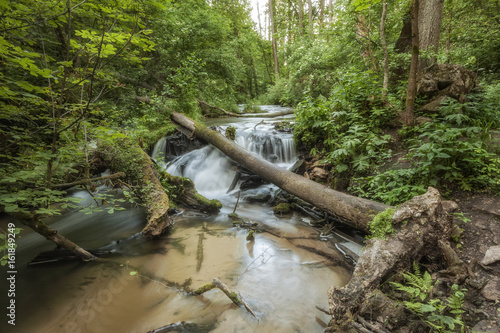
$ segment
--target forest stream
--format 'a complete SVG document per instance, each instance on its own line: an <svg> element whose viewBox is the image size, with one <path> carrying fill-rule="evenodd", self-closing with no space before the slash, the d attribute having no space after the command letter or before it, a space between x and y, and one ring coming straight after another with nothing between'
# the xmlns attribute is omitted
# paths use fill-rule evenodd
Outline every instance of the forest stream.
<svg viewBox="0 0 500 333"><path fill-rule="evenodd" d="M211 215L185 210L173 217L175 224L171 231L154 242L146 239L139 234L145 219L143 210L135 206L110 214L103 212L91 214L72 213L53 220L51 226L86 249L98 249L111 252L104 260L90 263L75 261L27 265L41 251L53 249L53 244L37 234L26 230L18 241L17 256L17 324L8 332L69 332L73 333L126 332L144 333L167 325L183 322L191 324L188 332L322 332L330 317L315 307L328 308L327 288L346 284L350 276L350 270L332 264L326 257L306 249L321 248L323 252L338 251L334 246L326 246L337 240L356 253L361 251L360 245L339 238L332 241L332 236L325 237L309 224L310 220L296 213L285 217L276 216L270 206L251 199L257 197L272 197L278 187L268 184L240 192L237 206L239 186L228 192L235 174L234 163L210 144L164 162L163 155L174 157L165 140L160 140L152 156L172 174L191 178L200 193L210 199L219 199L224 206L219 214ZM217 126L223 130L230 125L236 128L236 143L285 168L290 168L297 159L292 134L276 132L271 123L282 119L256 118L232 118L209 120L207 126ZM236 291L255 313L256 319L242 307L237 307L217 288L198 296L187 295L186 290L193 290L217 278ZM228 216L236 207L238 215L276 231L272 233L256 233L253 241L246 240L248 230L234 226ZM92 200L85 191L76 190L71 195L82 197L81 205L91 204ZM263 110L271 113L284 110L277 106L264 106ZM103 187L102 191L114 191Z"/></svg>

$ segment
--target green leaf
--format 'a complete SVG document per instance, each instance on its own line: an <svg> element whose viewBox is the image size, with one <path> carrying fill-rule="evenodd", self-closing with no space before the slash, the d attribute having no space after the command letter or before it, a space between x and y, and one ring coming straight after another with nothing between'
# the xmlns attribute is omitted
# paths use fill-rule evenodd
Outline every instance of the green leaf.
<svg viewBox="0 0 500 333"><path fill-rule="evenodd" d="M348 166L345 164L339 164L341 165L337 165L336 168L337 172L341 173L347 170L348 170Z"/></svg>
<svg viewBox="0 0 500 333"><path fill-rule="evenodd" d="M434 306L427 304L422 304L421 309L422 312L433 312L437 310Z"/></svg>

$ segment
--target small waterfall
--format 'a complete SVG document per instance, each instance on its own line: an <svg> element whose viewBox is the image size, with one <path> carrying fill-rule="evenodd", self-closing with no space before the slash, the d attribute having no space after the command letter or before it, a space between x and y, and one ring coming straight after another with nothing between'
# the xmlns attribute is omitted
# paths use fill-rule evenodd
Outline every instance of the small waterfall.
<svg viewBox="0 0 500 333"><path fill-rule="evenodd" d="M177 147L180 138L176 137L173 145L168 137L157 142L153 154L154 158L163 151L167 160L171 160L166 167L166 171L170 174L189 178L194 182L197 189L202 195L212 198L220 198L225 195L233 180L236 173L234 168L237 164L211 145L190 151L181 155L176 152L172 153L169 147ZM257 120L229 124L236 127L236 134L235 143L242 147L283 168L288 169L293 165L296 159L295 145L291 134L276 132L271 122L260 123L256 126ZM176 154L181 156L173 158ZM224 125L222 132L226 129Z"/></svg>
<svg viewBox="0 0 500 333"><path fill-rule="evenodd" d="M169 161L188 152L193 149L198 148L203 145L199 141L195 140L189 140L185 135L180 132L176 132L173 134L168 136L161 139L156 143L154 148L151 154L151 156L156 162L161 164L165 162Z"/></svg>
<svg viewBox="0 0 500 333"><path fill-rule="evenodd" d="M166 170L170 174L189 178L194 182L197 189L200 193L208 197L218 197L219 192L224 193L229 187L234 177L235 173L231 168L235 163L213 146L210 145L190 152L176 158L169 164Z"/></svg>
<svg viewBox="0 0 500 333"><path fill-rule="evenodd" d="M281 137L274 134L270 134L269 132L259 132L255 131L245 136L238 136L236 139L237 144L273 163L293 163L296 157L295 150L295 145L291 136Z"/></svg>

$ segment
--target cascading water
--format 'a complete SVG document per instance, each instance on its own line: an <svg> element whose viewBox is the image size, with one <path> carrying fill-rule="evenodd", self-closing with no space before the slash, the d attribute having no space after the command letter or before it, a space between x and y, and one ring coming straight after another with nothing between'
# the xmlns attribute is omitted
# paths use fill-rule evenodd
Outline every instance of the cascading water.
<svg viewBox="0 0 500 333"><path fill-rule="evenodd" d="M173 175L191 178L200 193L210 198L216 198L222 201L227 201L226 192L234 178L236 164L217 149L210 145L208 145L200 149L194 150L184 155L177 157L167 164L166 171ZM271 121L256 126L256 120L248 120L229 124L236 128L236 134L235 143L242 147L283 168L288 169L296 162L296 154L292 134L274 131L274 127ZM161 148L165 146L162 139L157 144L154 153L158 154L162 152ZM226 127L221 127L223 133Z"/></svg>

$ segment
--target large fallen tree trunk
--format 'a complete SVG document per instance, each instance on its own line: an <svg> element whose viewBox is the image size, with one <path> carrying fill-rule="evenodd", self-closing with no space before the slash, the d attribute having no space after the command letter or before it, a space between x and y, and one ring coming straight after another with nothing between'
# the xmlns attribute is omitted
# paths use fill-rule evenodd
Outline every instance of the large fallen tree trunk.
<svg viewBox="0 0 500 333"><path fill-rule="evenodd" d="M392 223L397 231L386 239L371 239L367 241L364 250L357 263L351 279L347 285L341 288L333 286L329 291L330 311L332 318L329 331L333 332L348 331L353 325L353 321L360 312L360 308L364 307L363 303L368 300L375 289L389 277L402 270L406 270L413 261L417 262L425 256L429 262L439 262L445 253L443 253L447 247L443 244L447 244L452 232L452 220L449 213L458 207L455 203L448 201L442 201L440 193L435 188L430 188L426 194L415 197L398 207L392 217ZM445 257L450 257L447 252Z"/></svg>
<svg viewBox="0 0 500 333"><path fill-rule="evenodd" d="M281 168L238 146L234 142L181 114L173 111L171 119L192 132L197 137L215 146L229 157L249 170L266 180L276 185L287 192L296 196L337 218L342 222L361 230L368 231L368 224L376 214L388 208L389 206L336 191L325 186L288 171Z"/></svg>

